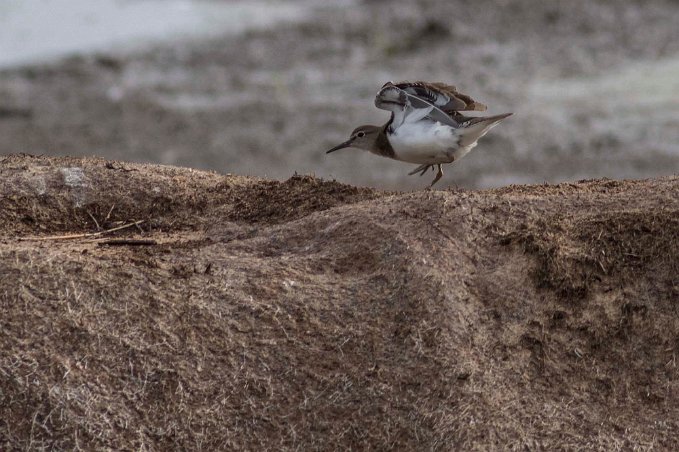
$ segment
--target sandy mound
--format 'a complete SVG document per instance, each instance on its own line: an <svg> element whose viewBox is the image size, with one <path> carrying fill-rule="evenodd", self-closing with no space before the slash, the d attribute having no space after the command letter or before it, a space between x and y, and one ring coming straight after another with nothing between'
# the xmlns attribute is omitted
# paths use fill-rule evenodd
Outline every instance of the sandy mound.
<svg viewBox="0 0 679 452"><path fill-rule="evenodd" d="M174 168L97 160L11 156L0 159L0 323L0 448L220 449L454 449L592 447L605 449L674 448L679 444L679 391L676 358L679 348L679 177L642 181L590 181L552 186L514 186L489 192L427 191L389 194L301 176L277 182ZM109 235L66 240L21 240L29 237L94 232L135 222L144 222ZM98 242L110 236L156 240L151 246L106 246Z"/></svg>

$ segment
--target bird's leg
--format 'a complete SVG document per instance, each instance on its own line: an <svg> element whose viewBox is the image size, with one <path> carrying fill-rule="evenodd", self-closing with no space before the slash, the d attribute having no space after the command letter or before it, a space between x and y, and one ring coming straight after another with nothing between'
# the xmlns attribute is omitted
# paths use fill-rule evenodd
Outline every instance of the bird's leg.
<svg viewBox="0 0 679 452"><path fill-rule="evenodd" d="M438 164L438 170L436 175L430 186L431 187L438 181L440 180L443 175L442 166L441 164Z"/></svg>

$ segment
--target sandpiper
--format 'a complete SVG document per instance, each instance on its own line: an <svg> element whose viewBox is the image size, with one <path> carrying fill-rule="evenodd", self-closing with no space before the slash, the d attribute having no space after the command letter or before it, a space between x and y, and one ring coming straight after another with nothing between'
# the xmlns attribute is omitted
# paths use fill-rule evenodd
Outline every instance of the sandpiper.
<svg viewBox="0 0 679 452"><path fill-rule="evenodd" d="M466 117L459 111L484 111L488 107L459 92L455 87L441 83L407 82L397 83L387 82L380 90L375 99L375 106L381 109L391 111L391 117L384 126L365 125L355 128L348 140L327 151L329 153L345 148L352 147L363 149L378 155L405 162L419 164L409 175L418 173L422 175L430 168L438 167L438 171L430 187L439 181L443 174L442 164L451 163L461 158L476 146L478 140L503 119L513 114L509 113L486 117Z"/></svg>

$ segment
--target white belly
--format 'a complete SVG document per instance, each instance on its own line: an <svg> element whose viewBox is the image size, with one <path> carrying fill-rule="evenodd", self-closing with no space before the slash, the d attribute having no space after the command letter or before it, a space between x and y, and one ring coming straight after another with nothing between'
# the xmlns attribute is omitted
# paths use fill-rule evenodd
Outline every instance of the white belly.
<svg viewBox="0 0 679 452"><path fill-rule="evenodd" d="M401 161L420 164L427 164L450 163L472 149L458 149L458 137L455 129L439 123L422 121L414 123L405 123L396 129L394 133L389 135L389 141L395 153L394 159Z"/></svg>

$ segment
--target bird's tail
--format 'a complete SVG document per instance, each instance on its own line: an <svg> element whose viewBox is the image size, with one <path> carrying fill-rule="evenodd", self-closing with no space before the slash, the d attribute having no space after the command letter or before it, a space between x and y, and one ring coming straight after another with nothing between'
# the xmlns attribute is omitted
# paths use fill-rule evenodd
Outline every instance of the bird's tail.
<svg viewBox="0 0 679 452"><path fill-rule="evenodd" d="M502 114L488 117L480 117L474 118L469 121L459 130L460 136L459 146L467 146L474 143L502 120L513 114L511 113Z"/></svg>

